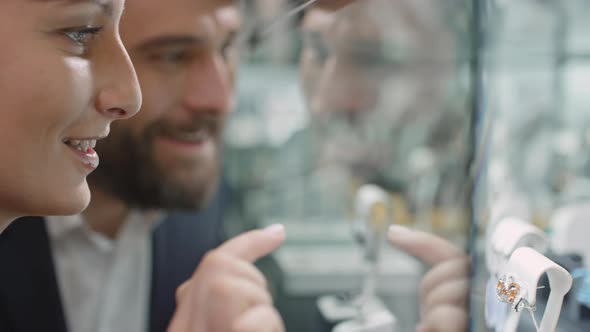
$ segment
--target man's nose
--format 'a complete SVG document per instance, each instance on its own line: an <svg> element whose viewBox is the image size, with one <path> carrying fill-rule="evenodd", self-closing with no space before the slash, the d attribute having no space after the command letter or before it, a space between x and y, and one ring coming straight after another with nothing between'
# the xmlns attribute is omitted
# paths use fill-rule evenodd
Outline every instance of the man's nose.
<svg viewBox="0 0 590 332"><path fill-rule="evenodd" d="M218 54L212 52L203 56L189 67L189 71L186 77L184 89L184 96L183 101L186 108L191 111L198 112L216 112L223 113L228 112L231 106L233 95L233 85L231 72L225 60Z"/></svg>

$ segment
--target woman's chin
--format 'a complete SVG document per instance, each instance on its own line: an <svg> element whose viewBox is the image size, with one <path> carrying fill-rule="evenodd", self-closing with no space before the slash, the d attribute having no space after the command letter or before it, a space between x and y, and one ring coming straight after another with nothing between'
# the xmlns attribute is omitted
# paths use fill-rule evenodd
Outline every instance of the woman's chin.
<svg viewBox="0 0 590 332"><path fill-rule="evenodd" d="M91 195L87 184L86 183L80 187L82 188L76 188L76 190L72 190L54 196L54 200L47 205L47 211L39 215L73 215L78 214L85 210L89 204Z"/></svg>

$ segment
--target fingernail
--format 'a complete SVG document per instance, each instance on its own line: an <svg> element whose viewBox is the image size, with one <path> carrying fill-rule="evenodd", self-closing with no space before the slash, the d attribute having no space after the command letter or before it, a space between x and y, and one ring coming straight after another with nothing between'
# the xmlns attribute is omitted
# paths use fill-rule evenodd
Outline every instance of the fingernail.
<svg viewBox="0 0 590 332"><path fill-rule="evenodd" d="M404 226L398 225L391 225L388 230L388 235L390 238L393 237L397 237L397 238L406 236L412 233L412 230Z"/></svg>
<svg viewBox="0 0 590 332"><path fill-rule="evenodd" d="M281 235L285 234L285 228L283 224L274 224L264 228L264 231L270 234L277 235Z"/></svg>

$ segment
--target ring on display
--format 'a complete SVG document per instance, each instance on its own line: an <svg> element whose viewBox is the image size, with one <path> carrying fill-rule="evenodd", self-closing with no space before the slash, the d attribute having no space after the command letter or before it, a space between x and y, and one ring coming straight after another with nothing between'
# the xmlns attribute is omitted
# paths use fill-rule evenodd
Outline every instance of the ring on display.
<svg viewBox="0 0 590 332"><path fill-rule="evenodd" d="M534 305L530 305L526 299L526 294L525 287L522 287L519 282L515 280L512 276L502 276L498 281L496 287L496 293L498 298L501 302L511 304L512 308L517 312L521 311L524 309L529 309L533 311L536 309Z"/></svg>

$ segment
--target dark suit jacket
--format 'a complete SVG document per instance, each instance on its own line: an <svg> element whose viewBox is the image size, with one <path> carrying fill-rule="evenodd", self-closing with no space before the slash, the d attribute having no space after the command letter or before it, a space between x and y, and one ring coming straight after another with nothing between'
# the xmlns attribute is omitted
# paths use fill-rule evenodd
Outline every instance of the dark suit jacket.
<svg viewBox="0 0 590 332"><path fill-rule="evenodd" d="M43 218L37 217L20 218L9 226L0 236L0 332L34 332L38 331L67 332L65 315L60 296L48 235ZM175 307L175 292L177 287L191 276L197 265L205 253L222 242L222 212L224 208L223 200L218 197L206 210L198 214L172 213L154 230L152 248L153 253L151 297L150 310L148 318L149 332L164 332L173 314Z"/></svg>

